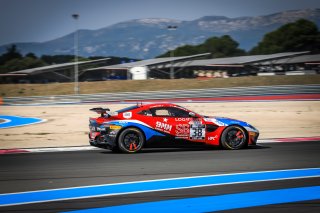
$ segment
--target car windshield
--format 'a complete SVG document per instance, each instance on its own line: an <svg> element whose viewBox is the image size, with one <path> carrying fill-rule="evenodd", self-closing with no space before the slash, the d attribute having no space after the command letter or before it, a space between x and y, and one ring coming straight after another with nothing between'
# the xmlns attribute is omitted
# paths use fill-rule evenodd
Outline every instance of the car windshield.
<svg viewBox="0 0 320 213"><path fill-rule="evenodd" d="M135 105L133 106L132 106L122 109L115 111L119 113L120 113L132 110L137 108L140 106Z"/></svg>

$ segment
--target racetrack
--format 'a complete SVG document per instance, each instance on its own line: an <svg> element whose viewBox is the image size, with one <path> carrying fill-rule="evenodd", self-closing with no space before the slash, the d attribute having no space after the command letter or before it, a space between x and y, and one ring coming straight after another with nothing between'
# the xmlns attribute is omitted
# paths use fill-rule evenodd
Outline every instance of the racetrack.
<svg viewBox="0 0 320 213"><path fill-rule="evenodd" d="M150 212L189 212L214 212L219 205L224 211L241 212L320 212L320 141L308 142L291 143L267 143L243 150L231 151L212 148L172 149L148 149L136 154L115 154L107 150L35 153L0 155L0 212L58 212L114 206L101 212L136 212L136 208ZM320 136L320 101L271 101L269 102L229 102L207 103L180 103L184 106L202 114L232 117L247 121L258 128L261 133L261 139L271 138ZM0 129L0 147L6 148L54 147L87 145L88 116L97 116L89 111L89 107L100 106L104 104L93 105L32 106L0 106L1 114L41 118L48 120L43 123L14 128ZM100 186L84 199L78 192L86 186L111 184L115 183L132 182L125 189L135 187L136 181L203 176L207 178L215 174L222 183L217 185L211 184L196 185L191 187L172 186L165 190L160 189L137 193L145 190L139 186L133 192L107 196L108 190L104 192ZM223 174L233 174L242 173L253 178L245 181L227 183L228 177ZM277 169L290 174L268 179L269 172L261 172L259 181L249 172L272 171L278 173ZM125 104L108 106L113 110L125 107ZM291 176L292 169L298 169L298 176ZM154 186L165 187L170 183L162 182ZM53 196L63 196L51 200L49 193L57 193ZM178 184L186 184L188 180L182 179ZM198 198L196 204L187 198ZM22 194L23 193L36 190L35 194ZM306 176L308 172L317 172L312 176ZM62 188L70 188L69 191L58 191ZM103 195L97 195L98 191L103 191ZM170 210L163 210L167 205ZM244 177L240 174L239 181ZM138 203L138 206L128 205ZM200 203L202 206L192 206ZM37 190L50 190L44 192ZM69 187L81 187L75 189Z"/></svg>
<svg viewBox="0 0 320 213"><path fill-rule="evenodd" d="M135 154L115 154L106 150L48 153L0 155L0 184L1 182L0 193L4 193L83 186L155 179L198 176L257 171L284 170L291 169L320 168L320 141L315 142L287 143L272 143L257 147L243 150L231 151L212 149L148 149L141 153ZM57 212L138 203L144 204L145 202L165 200L183 199L193 197L216 196L242 193L241 196L245 196L245 192L263 192L278 189L287 189L320 186L320 172L317 177L301 178L284 180L262 181L257 181L227 185L208 186L171 190L109 196L93 198L48 202L0 207L0 212ZM320 199L312 199L314 200L262 206L234 210L231 212L282 212L288 210L292 212L320 212ZM159 208L156 212L161 212L161 205ZM320 194L320 190L315 193Z"/></svg>
<svg viewBox="0 0 320 213"><path fill-rule="evenodd" d="M88 145L88 117L97 117L97 114L89 111L90 108L99 106L108 107L113 111L126 107L133 104L109 104L100 103L96 104L70 105L34 106L0 106L1 114L15 116L20 116L41 118L47 121L43 123L15 128L0 129L0 149L47 147L81 146ZM180 103L178 104L201 114L211 116L222 116L244 120L259 129L260 133L259 139L298 137L310 137L319 136L320 130L320 101L264 101L262 102L223 102L201 103Z"/></svg>

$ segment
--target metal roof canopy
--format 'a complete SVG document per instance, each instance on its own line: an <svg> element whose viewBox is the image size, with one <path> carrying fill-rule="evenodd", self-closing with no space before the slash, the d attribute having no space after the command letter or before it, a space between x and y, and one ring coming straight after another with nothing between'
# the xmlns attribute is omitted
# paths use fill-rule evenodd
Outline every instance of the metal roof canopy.
<svg viewBox="0 0 320 213"><path fill-rule="evenodd" d="M282 59L279 59L273 62L273 64L296 64L300 63L311 64L319 64L320 60L320 54L317 54L313 55L303 55ZM268 61L263 63L260 63L260 65L269 65Z"/></svg>
<svg viewBox="0 0 320 213"><path fill-rule="evenodd" d="M19 74L29 75L42 74L40 73L52 72L63 69L71 68L76 64L80 65L96 63L103 61L109 60L111 58L103 58L105 59L100 59L88 61L78 62L72 62L60 64L56 64L47 66L40 67L28 69L17 71L10 72L6 74L7 76L11 74L12 74L12 76Z"/></svg>
<svg viewBox="0 0 320 213"><path fill-rule="evenodd" d="M209 53L199 54L195 55L178 57L170 57L150 59L135 62L113 65L83 70L83 72L103 69L108 70L125 70L129 69L133 67L146 66L157 69L161 67L163 68L167 68L171 66L171 63L173 63L174 67L178 67L182 68L185 67L200 66L217 67L221 66L236 67L240 67L246 65L262 65L275 64L296 63L315 62L319 62L320 55L304 55L310 52L308 50L303 52L294 52L280 53L265 55L244 56L223 58L208 59L196 60L187 60L191 59L205 56L211 54ZM77 63L75 62L71 62L69 63L57 64L46 66L23 70L10 72L5 74L5 76L31 75L57 71L62 69L71 68ZM78 62L79 65L94 63L111 59L109 58L103 58L105 59L92 60L90 61ZM0 74L0 76L4 76L4 74Z"/></svg>
<svg viewBox="0 0 320 213"><path fill-rule="evenodd" d="M147 66L151 68L166 68L170 67L173 61L174 67L178 67L183 68L183 67L204 66L211 67L209 66L216 67L221 67L225 66L230 67L242 67L245 65L257 65L263 63L263 62L268 63L275 60L286 59L291 58L295 56L303 55L309 53L309 51L305 51L303 52L292 52L280 53L264 55L242 56L234 57L223 58L207 59L193 60L191 61L187 59L200 57L205 56L211 54L209 53L201 54L189 56L177 57L171 57L150 59L141 61L114 65L95 68L85 70L85 71L102 70L100 69L111 70L124 70L129 69L133 67L143 66Z"/></svg>
<svg viewBox="0 0 320 213"><path fill-rule="evenodd" d="M281 59L299 55L303 55L307 53L309 53L309 51L304 51L306 52L293 52L281 53L265 55L242 56L235 57L221 58L209 59L199 60L195 60L188 64L182 64L179 66L233 66L238 67L242 65L246 65L268 61L274 60L277 59Z"/></svg>
<svg viewBox="0 0 320 213"><path fill-rule="evenodd" d="M112 70L123 69L121 70L129 69L133 67L148 66L152 66L169 64L173 62L174 63L184 61L189 59L201 57L206 56L212 54L210 53L205 53L201 54L193 55L189 56L173 57L157 58L153 59L149 59L135 62L120 64L107 66L95 68L87 69L86 71L100 70L103 69L108 70Z"/></svg>

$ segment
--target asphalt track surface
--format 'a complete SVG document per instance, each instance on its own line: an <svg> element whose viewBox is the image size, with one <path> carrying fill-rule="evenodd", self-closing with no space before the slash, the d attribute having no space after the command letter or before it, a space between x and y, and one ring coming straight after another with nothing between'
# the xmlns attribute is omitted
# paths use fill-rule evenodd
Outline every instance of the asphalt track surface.
<svg viewBox="0 0 320 213"><path fill-rule="evenodd" d="M127 182L168 178L187 177L236 173L311 168L320 168L320 141L314 142L276 143L267 144L242 150L232 151L208 148L175 149L147 149L137 154L115 154L107 150L46 153L35 153L0 155L0 194L29 191L94 185ZM215 196L265 191L320 186L320 177L311 177L309 178L302 178L233 184L150 192L81 199L67 200L8 206L0 206L0 212L54 212L71 211L121 205L150 202ZM301 212L320 212L320 199L302 201L227 210L222 212L283 212L288 211L292 213ZM162 212L160 205L157 212ZM237 199L233 197L229 199ZM133 208L131 212L135 212ZM102 212L110 212L106 210Z"/></svg>

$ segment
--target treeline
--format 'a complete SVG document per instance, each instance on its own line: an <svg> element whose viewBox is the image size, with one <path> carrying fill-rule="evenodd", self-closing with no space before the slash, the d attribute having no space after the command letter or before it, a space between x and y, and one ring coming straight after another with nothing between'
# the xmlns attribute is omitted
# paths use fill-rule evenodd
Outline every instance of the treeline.
<svg viewBox="0 0 320 213"><path fill-rule="evenodd" d="M225 35L220 37L212 37L208 39L203 43L198 45L187 45L174 49L174 56L181 56L211 52L211 58L227 57L249 55L270 54L282 52L309 51L312 53L320 53L320 33L316 24L310 21L304 19L300 19L295 22L284 25L276 30L266 34L261 41L257 45L247 52L244 50L239 48L239 44L229 36ZM170 57L170 50L164 54L157 57Z"/></svg>
<svg viewBox="0 0 320 213"><path fill-rule="evenodd" d="M7 52L0 56L0 73L6 73L11 71L15 71L25 69L43 66L47 64L46 62L38 58L35 54L31 53L29 53L24 56L18 52L15 45L13 45L7 48Z"/></svg>
<svg viewBox="0 0 320 213"><path fill-rule="evenodd" d="M70 62L74 61L74 56L70 55L55 55L57 56L44 55L40 57L38 57L34 54L33 53L29 53L25 55L23 55L17 50L16 45L11 45L13 46L8 47L6 51L7 52L0 56L0 73L6 73L8 72L22 70L27 69L44 66L52 64L58 64L63 63ZM79 58L79 60L86 60L83 58Z"/></svg>
<svg viewBox="0 0 320 213"><path fill-rule="evenodd" d="M258 44L248 52L239 48L239 43L232 39L230 36L226 35L219 37L212 37L208 39L203 43L198 45L187 45L174 49L174 56L183 56L204 53L211 53L210 58L215 58L239 56L249 55L268 54L283 52L306 51L311 51L311 53L320 53L320 33L317 25L310 21L304 19L300 19L295 22L284 25L276 30L266 34ZM16 46L13 45L7 48L7 52L0 56L0 73L6 73L12 71L22 70L32 68L48 65L65 63L74 61L74 55L53 55L55 56L45 55L38 57L34 53L29 53L24 56L18 52ZM134 59L115 57L111 57L111 60L107 60L109 65L135 61ZM79 57L78 61L97 59L104 58L102 57L88 57L90 58ZM167 52L157 57L170 57L170 52Z"/></svg>
<svg viewBox="0 0 320 213"><path fill-rule="evenodd" d="M7 73L12 71L16 71L34 68L48 65L66 63L70 62L74 62L76 56L72 55L43 55L39 57L32 53L30 53L23 55L17 50L16 45L11 45L13 46L8 47L5 53L0 56L0 73ZM131 62L136 60L125 57L109 57L110 59L106 62L109 65L117 64L125 62ZM78 57L78 61L83 61L107 58L102 56L97 56L88 58L82 57ZM99 65L86 65L91 68Z"/></svg>

